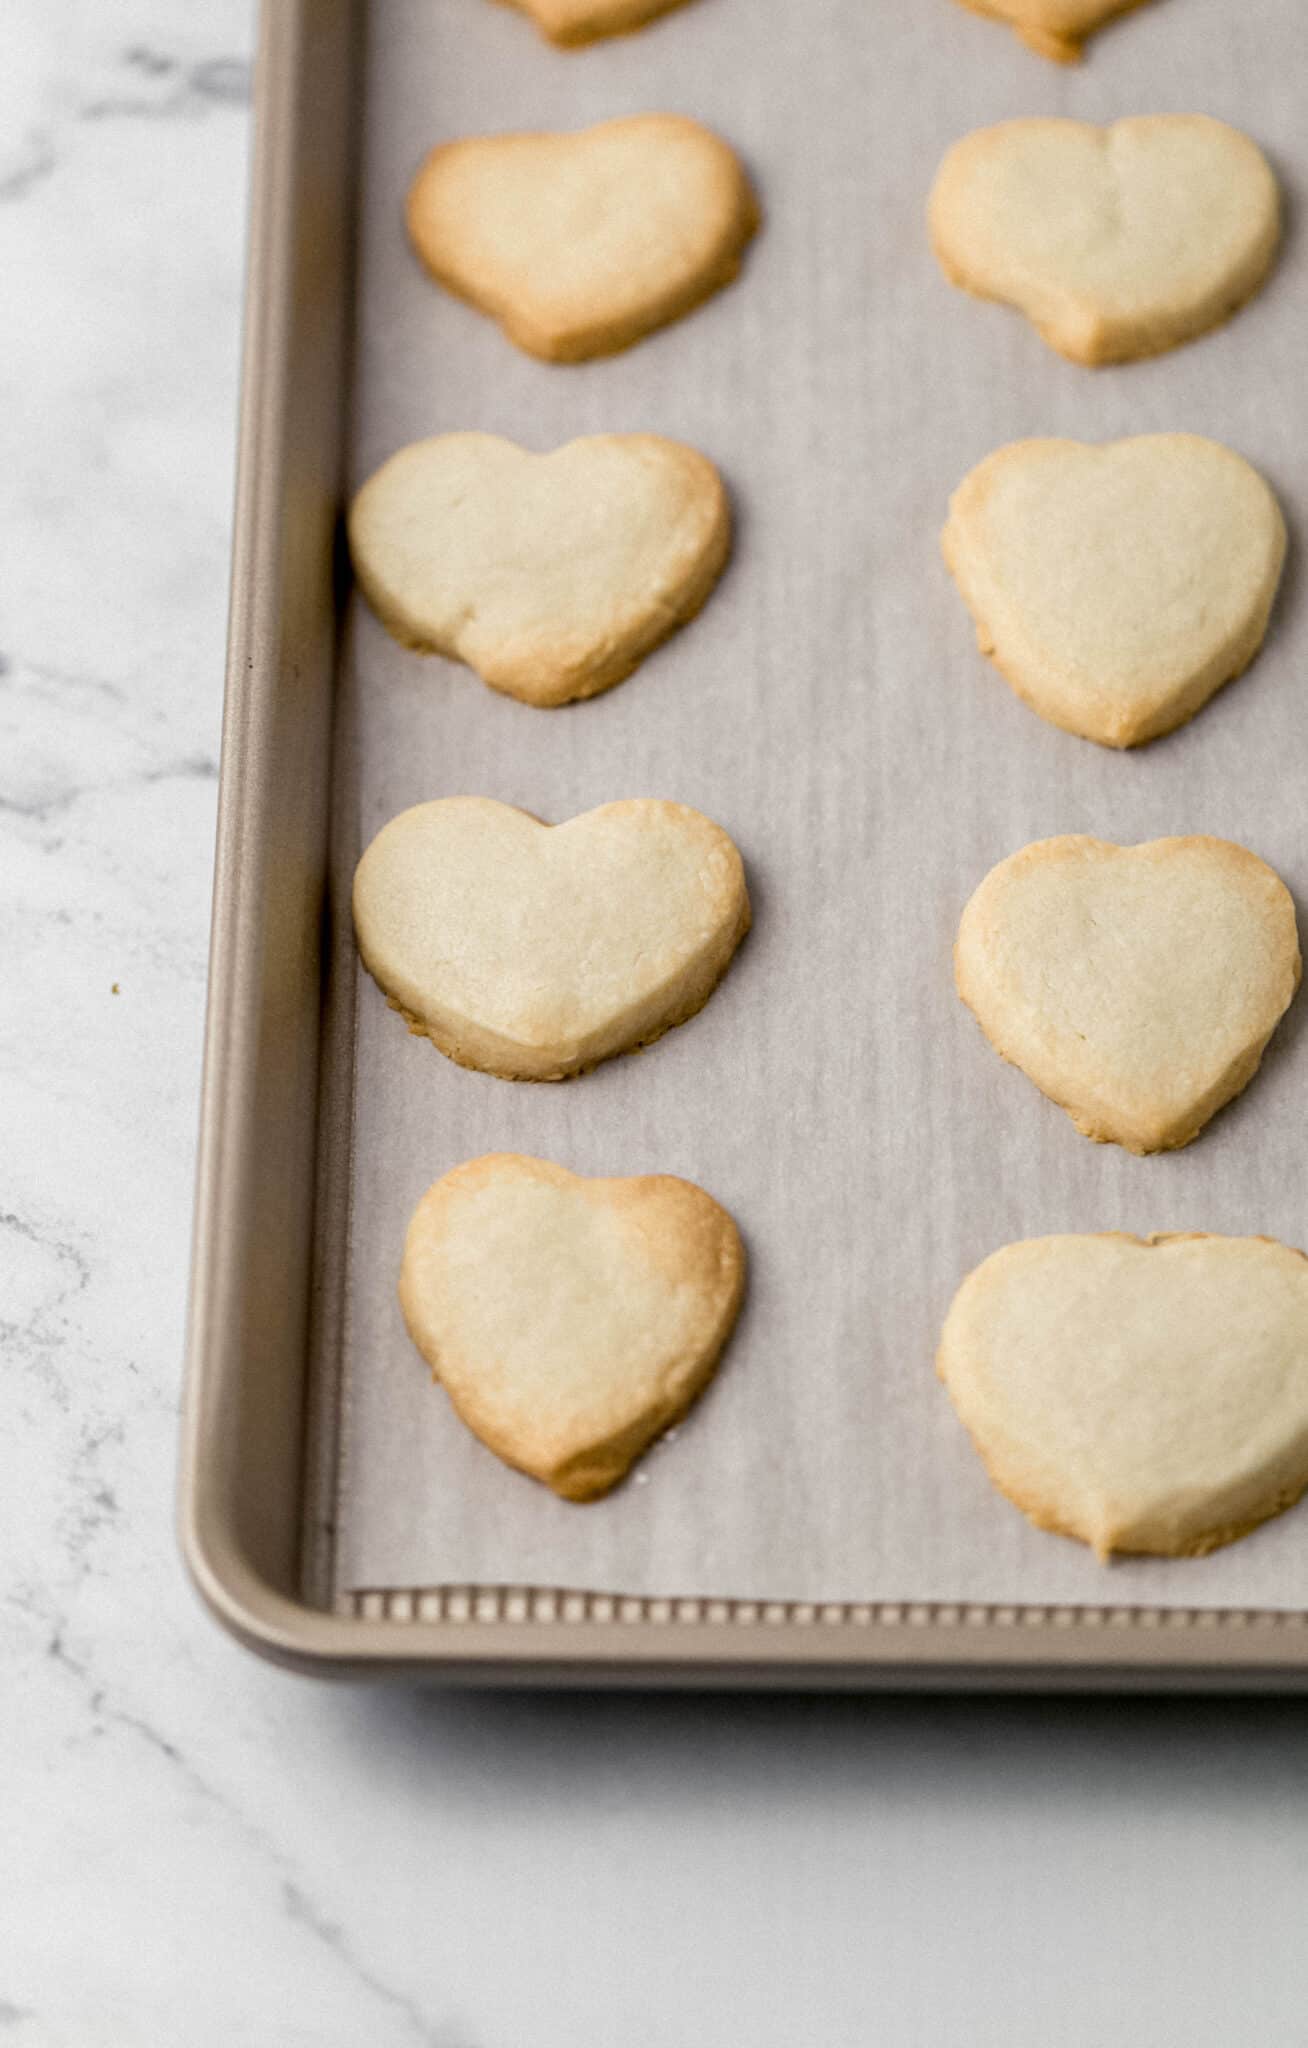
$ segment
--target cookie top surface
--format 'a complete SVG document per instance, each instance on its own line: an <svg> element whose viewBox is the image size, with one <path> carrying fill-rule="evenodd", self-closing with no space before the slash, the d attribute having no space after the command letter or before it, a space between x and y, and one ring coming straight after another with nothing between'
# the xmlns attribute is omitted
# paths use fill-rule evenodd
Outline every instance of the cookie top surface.
<svg viewBox="0 0 1308 2048"><path fill-rule="evenodd" d="M1295 1499L1308 1483L1308 1259L1271 1239L1190 1235L1145 1239L1113 1233L1039 1238L1007 1246L979 1266L959 1288L942 1333L938 1369L993 1481L1040 1526L1079 1538L1100 1552L1198 1553L1239 1535Z"/></svg>
<svg viewBox="0 0 1308 2048"><path fill-rule="evenodd" d="M408 203L409 234L422 261L442 284L496 318L519 347L549 360L574 361L619 350L690 309L736 274L743 250L758 224L758 205L738 156L724 140L694 120L668 113L624 117L578 132L501 134L453 141L433 149L412 183Z"/></svg>
<svg viewBox="0 0 1308 2048"><path fill-rule="evenodd" d="M1301 970L1294 900L1270 866L1233 842L1202 836L1162 839L1127 848L1080 834L1033 843L993 868L975 892L962 916L955 952L957 987L997 1049L1070 1113L1085 1133L1144 1153L1184 1144L1252 1078L1264 1046L1297 990Z"/></svg>
<svg viewBox="0 0 1308 2048"><path fill-rule="evenodd" d="M1034 51L1060 62L1075 62L1080 58L1084 41L1109 20L1138 8L1145 0L961 0L969 9L1010 25Z"/></svg>
<svg viewBox="0 0 1308 2048"><path fill-rule="evenodd" d="M1276 180L1264 155L1246 135L1209 116L1168 114L1124 119L1106 127L1060 118L1020 118L974 132L953 145L942 162L931 195L929 214L933 246L947 276L966 290L1019 307L1053 348L1090 365L1158 353L1221 322L1250 297L1268 274L1279 239L1280 204Z"/></svg>
<svg viewBox="0 0 1308 2048"><path fill-rule="evenodd" d="M400 1294L409 1331L462 1418L497 1454L571 1498L589 1498L615 1483L656 1434L678 1417L710 1377L737 1314L744 1283L744 1252L733 1220L704 1190L673 1176L589 1180L544 1160L493 1154L458 1167L433 1185L414 1212L404 1247Z"/></svg>
<svg viewBox="0 0 1308 2048"><path fill-rule="evenodd" d="M973 469L953 495L942 541L945 556L975 620L983 646L1024 700L1053 723L1105 745L1134 745L1172 729L1199 709L1215 689L1245 667L1263 639L1287 549L1284 521L1272 490L1249 462L1217 442L1190 434L1149 434L1096 447L1066 439L1029 439L1000 448Z"/></svg>
<svg viewBox="0 0 1308 2048"><path fill-rule="evenodd" d="M403 812L379 831L357 866L353 896L355 926L364 963L393 1000L449 1054L463 1063L514 1078L555 1078L646 1041L701 1007L749 926L749 903L740 855L728 834L698 811L658 799L613 802L552 828L513 807L482 797L438 799Z"/></svg>
<svg viewBox="0 0 1308 2048"><path fill-rule="evenodd" d="M565 46L577 46L614 35L629 33L687 4L689 0L507 0L510 4L534 20L543 33L556 43Z"/></svg>
<svg viewBox="0 0 1308 2048"><path fill-rule="evenodd" d="M464 661L493 687L537 706L553 706L596 694L620 680L708 597L730 553L731 519L726 491L714 464L691 447L650 433L587 436L540 455L486 432L460 432L430 438L401 449L379 468L355 495L348 522L352 557L363 591L388 627L402 642Z"/></svg>

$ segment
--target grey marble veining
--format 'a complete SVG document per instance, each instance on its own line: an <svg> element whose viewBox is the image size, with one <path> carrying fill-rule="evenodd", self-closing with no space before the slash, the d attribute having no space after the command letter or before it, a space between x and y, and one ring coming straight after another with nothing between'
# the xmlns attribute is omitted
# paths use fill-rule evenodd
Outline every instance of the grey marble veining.
<svg viewBox="0 0 1308 2048"><path fill-rule="evenodd" d="M252 20L239 0L10 0L0 11L0 1642L0 2042L21 2048L562 2048L565 2042L915 2048L1099 2044L1124 2033L1154 2043L1304 2042L1302 1928L1308 1879L1308 1736L1301 1707L463 1699L318 1688L262 1668L225 1640L183 1584L172 1533L176 1424L204 984L232 480ZM959 19L969 53L993 31Z"/></svg>

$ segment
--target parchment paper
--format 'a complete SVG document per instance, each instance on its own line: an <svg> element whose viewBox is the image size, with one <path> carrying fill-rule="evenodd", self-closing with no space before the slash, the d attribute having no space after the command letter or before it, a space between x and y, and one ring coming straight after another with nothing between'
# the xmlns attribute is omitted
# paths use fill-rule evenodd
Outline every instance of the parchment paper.
<svg viewBox="0 0 1308 2048"><path fill-rule="evenodd" d="M1209 110L1248 128L1274 157L1295 206L1308 152L1299 0L1160 0L1099 38L1082 69L1054 68L946 0L701 0L642 35L575 54L550 50L520 15L482 0L391 0L373 7L365 134L354 463L356 482L403 442L440 430L483 427L543 449L588 431L650 429L693 441L721 465L740 526L733 568L699 620L607 697L544 714L490 693L467 670L405 652L356 604L342 681L347 825L335 850L338 899L360 845L402 806L447 793L488 793L556 822L611 798L655 794L697 805L731 831L747 859L755 932L703 1014L644 1053L562 1086L517 1086L459 1070L406 1030L360 973L337 1570L340 1588L496 1583L688 1596L1308 1606L1308 1506L1204 1562L1100 1565L1078 1546L1034 1531L990 1486L932 1370L937 1333L957 1282L997 1245L1046 1231L1204 1229L1308 1241L1308 998L1289 1014L1254 1085L1190 1150L1144 1161L1089 1142L989 1047L953 992L950 951L960 907L990 865L1036 837L1078 831L1123 841L1205 831L1247 842L1308 902L1308 620L1294 562L1261 660L1179 735L1124 757L1053 731L1020 705L983 658L936 547L950 489L992 447L1030 433L1097 438L1181 428L1227 441L1264 469L1297 527L1308 468L1305 251L1295 222L1275 281L1226 330L1153 362L1091 373L1057 359L1017 315L970 300L944 284L926 246L923 204L941 152L968 128L1017 114ZM457 1423L407 1339L394 1295L403 1230L422 1190L455 1162L494 1149L525 1150L591 1173L677 1172L703 1184L737 1216L752 1256L748 1306L717 1381L685 1426L603 1504L572 1507L504 1468ZM767 221L738 283L688 319L612 361L565 369L533 362L423 276L401 232L403 192L426 148L462 132L560 126L663 107L702 117L742 149L763 196Z"/></svg>

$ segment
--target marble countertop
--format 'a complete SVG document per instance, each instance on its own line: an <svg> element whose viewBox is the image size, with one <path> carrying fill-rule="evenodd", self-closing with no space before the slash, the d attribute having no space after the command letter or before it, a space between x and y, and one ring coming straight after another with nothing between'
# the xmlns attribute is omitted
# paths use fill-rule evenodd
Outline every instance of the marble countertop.
<svg viewBox="0 0 1308 2048"><path fill-rule="evenodd" d="M10 0L0 19L0 451L5 543L0 585L0 2043L18 2048L556 2048L579 2039L672 2048L700 2039L759 2048L1101 2043L1125 2030L1148 2042L1304 2044L1308 1890L1308 1714L1303 1705L448 1698L321 1686L265 1669L221 1636L183 1581L171 1521L205 967L232 480L252 22L239 0Z"/></svg>

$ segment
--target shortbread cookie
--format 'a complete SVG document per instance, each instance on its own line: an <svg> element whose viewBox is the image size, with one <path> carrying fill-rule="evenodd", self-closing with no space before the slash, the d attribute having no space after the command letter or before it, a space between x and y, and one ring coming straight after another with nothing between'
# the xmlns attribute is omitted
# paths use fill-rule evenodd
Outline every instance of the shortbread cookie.
<svg viewBox="0 0 1308 2048"><path fill-rule="evenodd" d="M455 141L432 150L415 179L408 200L409 232L422 262L443 285L497 319L507 335L530 354L556 361L576 361L614 352L684 314L733 278L760 216L749 182L736 153L712 131L683 116L653 114L612 120L580 132L503 134Z"/></svg>
<svg viewBox="0 0 1308 2048"><path fill-rule="evenodd" d="M406 446L384 464L355 496L349 521L351 551L360 586L389 629L404 644L464 661L492 687L536 706L553 706L600 693L629 675L644 657L704 605L727 561L731 539L730 503L716 468L693 448L652 434L594 435L538 456L494 435L466 431Z"/></svg>
<svg viewBox="0 0 1308 2048"><path fill-rule="evenodd" d="M1031 844L991 870L964 910L955 949L956 986L996 1049L1066 1111L1083 1135L1142 1154L1184 1146L1253 1078L1270 1037L1298 988L1302 968L1292 896L1271 868L1237 844L1211 837L1166 838L1127 848L1084 836L1065 836Z"/></svg>
<svg viewBox="0 0 1308 2048"><path fill-rule="evenodd" d="M731 1217L699 1187L670 1176L591 1180L539 1159L494 1154L457 1167L428 1189L408 1226L399 1295L410 1334L463 1421L496 1455L574 1501L591 1500L614 1486L655 1437L680 1418L710 1379L738 1314L746 1271L742 1243Z"/></svg>
<svg viewBox="0 0 1308 2048"><path fill-rule="evenodd" d="M1268 1237L1108 1234L1046 1237L1010 1245L991 1256L962 1283L946 1319L938 1357L939 1372L993 1482L1039 1527L1080 1539L1106 1560L1112 1552L1197 1556L1235 1539L1293 1504L1308 1487L1308 1258Z"/></svg>
<svg viewBox="0 0 1308 2048"><path fill-rule="evenodd" d="M610 803L552 828L510 805L467 796L427 802L401 813L377 834L357 867L353 895L354 921L363 962L413 1029L461 1065L517 1080L558 1080L651 1041L695 1014L706 1003L750 925L750 908L741 859L729 835L702 814L676 803L638 799Z"/></svg>
<svg viewBox="0 0 1308 2048"><path fill-rule="evenodd" d="M1140 7L1145 0L962 0L962 4L974 12L1008 24L1033 51L1062 63L1078 62L1085 40L1108 21Z"/></svg>
<svg viewBox="0 0 1308 2048"><path fill-rule="evenodd" d="M1277 182L1263 154L1245 135L1217 120L1202 115L1163 115L1121 120L1106 128L1061 118L1022 118L974 132L950 148L937 175L928 210L933 247L948 279L974 294L1019 307L1051 346L1074 361L1094 365L1154 355L1220 324L1258 290L1271 268L1280 235Z"/></svg>
<svg viewBox="0 0 1308 2048"><path fill-rule="evenodd" d="M508 4L529 16L552 42L565 46L577 46L607 37L631 32L686 4L688 0L506 0Z"/></svg>
<svg viewBox="0 0 1308 2048"><path fill-rule="evenodd" d="M1061 439L1026 440L1001 448L973 469L954 494L941 542L946 559L977 626L978 641L1021 698L1050 723L1106 746L1132 747L1172 730L1193 716L1218 688L1244 671L1262 644L1284 561L1287 535L1277 500L1261 475L1239 456L1216 442L1186 434L1154 434L1096 447Z"/></svg>

